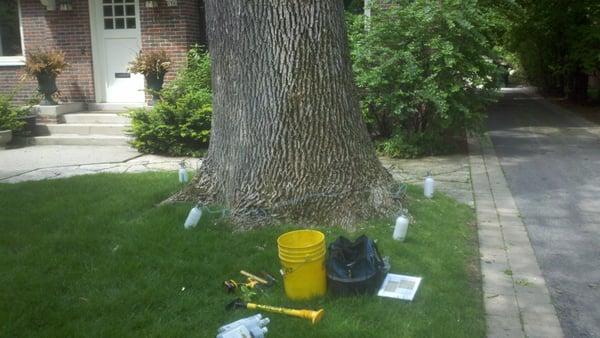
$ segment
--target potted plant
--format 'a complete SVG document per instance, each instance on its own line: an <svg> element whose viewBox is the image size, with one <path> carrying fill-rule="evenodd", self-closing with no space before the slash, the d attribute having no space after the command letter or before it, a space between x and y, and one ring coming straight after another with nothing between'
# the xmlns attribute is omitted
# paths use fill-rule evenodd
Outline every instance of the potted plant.
<svg viewBox="0 0 600 338"><path fill-rule="evenodd" d="M12 139L13 132L21 130L25 122L19 118L23 113L23 109L13 106L11 102L12 100L12 96L8 96L0 95L0 148L4 148Z"/></svg>
<svg viewBox="0 0 600 338"><path fill-rule="evenodd" d="M138 73L144 75L148 90L152 95L152 103L155 104L159 98L159 94L164 82L164 77L171 65L171 60L168 56L165 50L159 50L148 52L140 51L135 58L130 64L129 71L133 73Z"/></svg>
<svg viewBox="0 0 600 338"><path fill-rule="evenodd" d="M29 77L36 78L38 82L38 90L43 95L43 99L40 105L56 105L57 103L54 99L53 95L58 91L56 84L56 78L69 65L65 62L65 58L63 53L59 51L53 51L38 50L27 53L26 63L24 68L26 73Z"/></svg>

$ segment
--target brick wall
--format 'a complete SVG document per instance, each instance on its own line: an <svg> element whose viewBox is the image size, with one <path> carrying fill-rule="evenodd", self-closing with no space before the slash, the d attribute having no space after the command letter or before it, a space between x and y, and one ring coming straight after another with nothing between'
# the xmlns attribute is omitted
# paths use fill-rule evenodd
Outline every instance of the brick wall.
<svg viewBox="0 0 600 338"><path fill-rule="evenodd" d="M201 21L199 13L199 6L202 6L203 1L197 0L178 0L177 7L167 7L166 0L158 0L159 7L155 8L145 8L144 4L144 0L140 0L140 5L142 46L142 50L152 50L165 49L172 60L173 64L171 71L165 76L167 81L173 78L176 72L185 62L185 57L188 50L192 45L202 42Z"/></svg>
<svg viewBox="0 0 600 338"><path fill-rule="evenodd" d="M30 80L23 81L21 80L22 72L22 67L18 66L0 66L0 94L7 95L15 93L15 101L21 103L25 103L32 94L36 90L37 86L35 82Z"/></svg>
<svg viewBox="0 0 600 338"><path fill-rule="evenodd" d="M57 79L57 85L61 93L61 100L68 102L90 102L94 101L91 49L91 42L87 0L73 0L73 11L49 11L37 0L20 0L25 51L32 50L36 48L55 49L64 51L66 60L70 65ZM19 89L16 97L17 101L23 101L32 96L36 89L36 81L31 79L21 82L19 80L22 74L22 67L2 67L0 69L0 93L10 92L17 88Z"/></svg>
<svg viewBox="0 0 600 338"><path fill-rule="evenodd" d="M73 11L49 11L37 0L21 0L21 8L25 51L40 47L60 50L65 52L66 60L71 66L57 78L57 84L61 93L61 100L65 102L95 102L88 0L73 0ZM202 5L203 0L178 0L177 7L167 7L165 0L159 0L159 8L145 8L145 0L140 0L142 50L165 49L175 63L166 80L172 79L178 69L185 61L185 54L191 45L203 42L203 19L198 8ZM0 93L8 93L18 88L16 99L22 103L32 96L37 86L35 80L20 81L22 66L8 67L0 66Z"/></svg>

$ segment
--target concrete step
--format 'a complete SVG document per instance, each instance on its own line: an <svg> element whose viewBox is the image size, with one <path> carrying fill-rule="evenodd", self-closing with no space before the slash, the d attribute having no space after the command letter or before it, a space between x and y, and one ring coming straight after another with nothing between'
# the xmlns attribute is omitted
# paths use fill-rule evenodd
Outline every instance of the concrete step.
<svg viewBox="0 0 600 338"><path fill-rule="evenodd" d="M113 112L81 112L79 113L73 113L65 114L61 116L61 122L69 124L130 124L130 118L126 116L123 116Z"/></svg>
<svg viewBox="0 0 600 338"><path fill-rule="evenodd" d="M38 124L36 128L36 134L41 136L45 135L64 134L89 135L93 134L102 135L122 136L126 134L126 130L129 128L129 124L95 124L68 123L64 124Z"/></svg>
<svg viewBox="0 0 600 338"><path fill-rule="evenodd" d="M121 111L125 111L131 108L138 108L146 106L144 103L88 103L86 108L90 111L114 111L116 110Z"/></svg>
<svg viewBox="0 0 600 338"><path fill-rule="evenodd" d="M54 135L42 136L37 136L33 137L34 144L39 145L104 145L108 146L121 145L127 145L131 138L126 136L104 135L94 135L96 134L88 135L64 134L52 134Z"/></svg>

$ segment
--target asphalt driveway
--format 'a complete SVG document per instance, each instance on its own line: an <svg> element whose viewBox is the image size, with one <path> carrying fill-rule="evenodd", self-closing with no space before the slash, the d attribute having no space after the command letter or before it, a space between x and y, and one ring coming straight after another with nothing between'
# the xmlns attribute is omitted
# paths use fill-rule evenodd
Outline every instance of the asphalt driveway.
<svg viewBox="0 0 600 338"><path fill-rule="evenodd" d="M504 91L504 97L489 110L488 128L499 159L511 190L524 221L539 264L547 283L564 332L567 337L600 337L600 127L531 93L526 89L509 89Z"/></svg>

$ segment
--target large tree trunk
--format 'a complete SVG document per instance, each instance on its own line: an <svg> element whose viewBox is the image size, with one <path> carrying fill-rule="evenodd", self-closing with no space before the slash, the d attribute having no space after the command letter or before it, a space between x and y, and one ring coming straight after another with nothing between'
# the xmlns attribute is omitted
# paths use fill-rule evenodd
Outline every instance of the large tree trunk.
<svg viewBox="0 0 600 338"><path fill-rule="evenodd" d="M249 226L274 218L306 223L350 226L360 220L387 215L400 207L391 192L393 180L377 159L358 106L349 58L343 11L343 1L336 0L206 0L206 6L209 46L212 61L213 109L212 133L209 150L196 178L190 185L170 199L222 204L231 210L238 224Z"/></svg>

